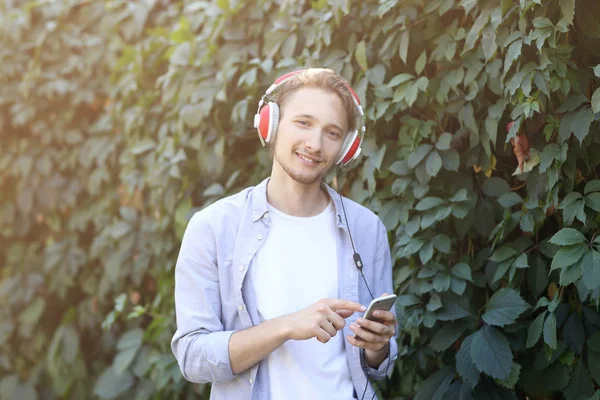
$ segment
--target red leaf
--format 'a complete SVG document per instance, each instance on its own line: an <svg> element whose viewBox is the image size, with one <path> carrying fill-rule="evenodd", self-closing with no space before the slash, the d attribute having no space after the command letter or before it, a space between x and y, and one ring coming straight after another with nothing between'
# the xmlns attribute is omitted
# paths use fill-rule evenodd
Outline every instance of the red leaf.
<svg viewBox="0 0 600 400"><path fill-rule="evenodd" d="M523 168L525 161L529 160L529 155L530 147L526 133L519 133L516 138L510 140L513 147L513 151L518 161L519 168L523 173Z"/></svg>

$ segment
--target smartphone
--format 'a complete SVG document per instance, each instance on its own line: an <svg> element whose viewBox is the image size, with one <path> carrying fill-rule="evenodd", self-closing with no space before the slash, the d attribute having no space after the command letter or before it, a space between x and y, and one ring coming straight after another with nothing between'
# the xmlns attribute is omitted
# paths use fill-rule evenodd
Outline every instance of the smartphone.
<svg viewBox="0 0 600 400"><path fill-rule="evenodd" d="M390 311L395 302L397 297L394 293L383 297L375 298L369 305L363 317L363 318L371 320L377 322L382 322L381 320L373 316L373 312L377 310Z"/></svg>

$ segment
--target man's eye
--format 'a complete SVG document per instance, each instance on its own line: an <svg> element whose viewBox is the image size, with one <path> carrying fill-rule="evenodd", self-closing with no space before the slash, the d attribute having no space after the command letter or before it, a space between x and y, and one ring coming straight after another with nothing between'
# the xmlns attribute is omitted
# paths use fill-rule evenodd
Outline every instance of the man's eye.
<svg viewBox="0 0 600 400"><path fill-rule="evenodd" d="M308 121L304 120L299 120L298 122L300 125L307 126L309 125Z"/></svg>
<svg viewBox="0 0 600 400"><path fill-rule="evenodd" d="M336 137L338 137L341 135L336 131L330 131L329 130L328 135Z"/></svg>

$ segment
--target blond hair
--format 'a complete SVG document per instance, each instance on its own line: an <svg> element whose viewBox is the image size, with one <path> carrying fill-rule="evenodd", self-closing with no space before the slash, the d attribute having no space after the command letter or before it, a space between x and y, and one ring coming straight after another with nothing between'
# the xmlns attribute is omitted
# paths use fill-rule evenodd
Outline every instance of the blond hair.
<svg viewBox="0 0 600 400"><path fill-rule="evenodd" d="M300 89L306 87L322 89L331 93L335 94L340 98L347 120L348 132L352 132L356 129L358 113L354 101L352 93L350 92L348 83L331 69L321 68L308 68L294 75L286 81L269 96L269 100L277 103L280 109L280 113L282 116L284 105L291 94Z"/></svg>

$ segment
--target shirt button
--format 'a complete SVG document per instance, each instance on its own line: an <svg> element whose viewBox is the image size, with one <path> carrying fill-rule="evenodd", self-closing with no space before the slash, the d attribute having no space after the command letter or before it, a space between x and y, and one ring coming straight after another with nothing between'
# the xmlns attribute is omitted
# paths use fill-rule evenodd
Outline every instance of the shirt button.
<svg viewBox="0 0 600 400"><path fill-rule="evenodd" d="M239 267L239 271L243 271L244 269L244 265L240 265Z"/></svg>
<svg viewBox="0 0 600 400"><path fill-rule="evenodd" d="M268 210L267 212L265 212L264 216L263 214L263 219L268 219Z"/></svg>
<svg viewBox="0 0 600 400"><path fill-rule="evenodd" d="M262 234L259 234L256 236L258 240L262 240L263 237Z"/></svg>
<svg viewBox="0 0 600 400"><path fill-rule="evenodd" d="M249 383L252 385L254 381L254 379L253 378L249 378Z"/></svg>
<svg viewBox="0 0 600 400"><path fill-rule="evenodd" d="M238 309L239 311L243 311L244 309L244 307L241 303L239 306L238 304Z"/></svg>

